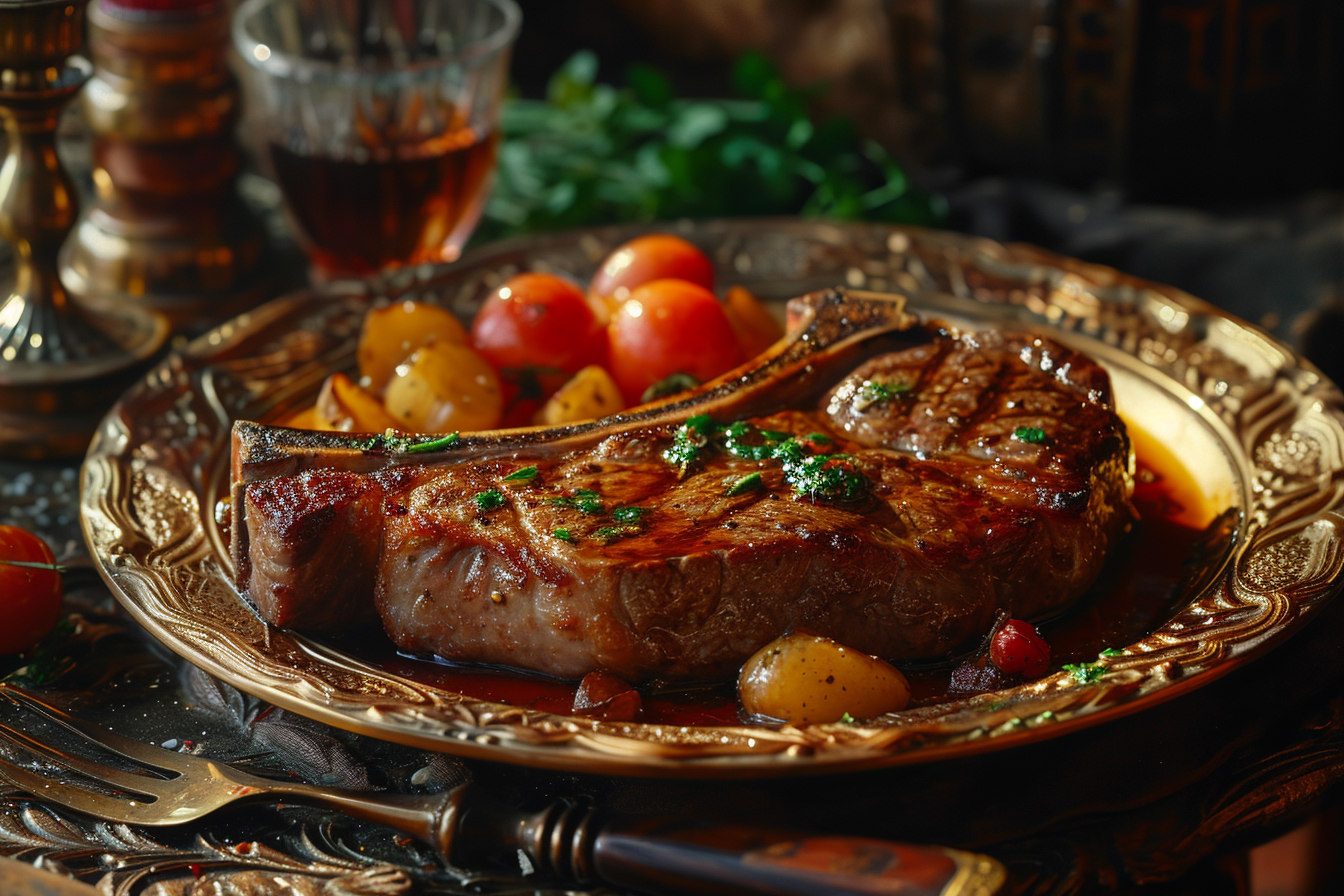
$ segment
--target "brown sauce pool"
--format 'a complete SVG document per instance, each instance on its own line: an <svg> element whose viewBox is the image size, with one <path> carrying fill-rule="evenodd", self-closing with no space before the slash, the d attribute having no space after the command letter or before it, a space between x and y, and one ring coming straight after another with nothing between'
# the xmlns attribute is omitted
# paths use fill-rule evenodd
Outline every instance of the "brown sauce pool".
<svg viewBox="0 0 1344 896"><path fill-rule="evenodd" d="M1131 426L1138 460L1134 503L1141 517L1130 533L1118 543L1094 587L1063 615L1038 626L1051 648L1052 670L1069 663L1093 662L1102 649L1128 646L1157 629L1177 612L1199 540L1216 515L1186 470L1163 445ZM378 648L358 650L359 657L395 675L471 698L559 714L571 713L577 683L518 671L462 666L396 654L390 643ZM642 689L643 707L639 722L669 725L735 725L742 722L734 682L715 687L661 692ZM945 699L952 663L943 668L906 670L912 689L912 706L932 704Z"/></svg>

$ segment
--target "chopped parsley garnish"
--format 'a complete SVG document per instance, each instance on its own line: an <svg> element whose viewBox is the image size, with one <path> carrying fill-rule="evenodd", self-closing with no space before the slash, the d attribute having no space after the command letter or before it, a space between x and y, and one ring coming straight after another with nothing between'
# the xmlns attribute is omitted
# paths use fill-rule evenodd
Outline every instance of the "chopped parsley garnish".
<svg viewBox="0 0 1344 896"><path fill-rule="evenodd" d="M811 433L802 441L788 433L761 429L745 421L739 421L723 426L716 426L708 415L698 415L688 419L675 433L672 445L663 452L664 459L681 468L683 476L689 467L700 460L704 451L716 448L741 459L759 462L775 461L781 464L786 479L799 495L814 500L855 501L866 496L871 488L867 477L857 469L847 455L819 453L834 445L834 440L821 433ZM759 473L752 473L734 483L727 492L730 497L762 486Z"/></svg>
<svg viewBox="0 0 1344 896"><path fill-rule="evenodd" d="M612 514L612 518L619 522L628 523L638 522L649 511L645 508L634 506L618 507Z"/></svg>
<svg viewBox="0 0 1344 896"><path fill-rule="evenodd" d="M1100 679L1105 673L1107 669L1105 664L1098 662L1079 664L1068 664L1063 667L1063 671L1070 673L1079 684L1090 684Z"/></svg>
<svg viewBox="0 0 1344 896"><path fill-rule="evenodd" d="M551 533L554 538L571 544L575 543L576 539L569 528L557 527Z"/></svg>
<svg viewBox="0 0 1344 896"><path fill-rule="evenodd" d="M475 495L473 499L481 512L486 512L497 509L506 503L506 499L504 495L496 489L488 489Z"/></svg>
<svg viewBox="0 0 1344 896"><path fill-rule="evenodd" d="M353 441L355 445L364 451L372 452L385 451L396 454L414 454L425 453L453 447L461 441L460 434L455 432L436 438L416 442L410 437L398 435L392 429L382 434L377 434L365 439Z"/></svg>
<svg viewBox="0 0 1344 896"><path fill-rule="evenodd" d="M904 383L896 382L884 382L876 380L865 380L859 387L856 393L857 400L854 404L854 409L861 412L871 405L888 400L910 391L910 386Z"/></svg>
<svg viewBox="0 0 1344 896"><path fill-rule="evenodd" d="M599 528L593 533L594 537L602 540L606 543L610 543L624 536L637 534L641 531L638 526L626 525L619 526L608 526Z"/></svg>
<svg viewBox="0 0 1344 896"><path fill-rule="evenodd" d="M763 488L763 481L760 472L753 472L736 480L727 490L727 496L734 497Z"/></svg>
<svg viewBox="0 0 1344 896"><path fill-rule="evenodd" d="M425 453L453 447L460 441L460 435L457 431L438 439L415 443L399 449L393 449L405 453L412 454Z"/></svg>
<svg viewBox="0 0 1344 896"><path fill-rule="evenodd" d="M552 506L574 508L585 514L592 515L597 515L605 512L605 505L598 492L587 489L574 490L570 495L557 496L550 499Z"/></svg>
<svg viewBox="0 0 1344 896"><path fill-rule="evenodd" d="M852 725L857 725L858 721L850 713L846 711L842 715L838 721L843 724Z"/></svg>
<svg viewBox="0 0 1344 896"><path fill-rule="evenodd" d="M709 445L711 437L715 429L712 418L703 414L690 417L684 424L679 427L674 435L672 445L663 452L663 458L684 472L700 459L700 451Z"/></svg>
<svg viewBox="0 0 1344 896"><path fill-rule="evenodd" d="M1100 652L1099 656L1106 657L1122 656L1124 651L1114 648L1106 648Z"/></svg>
<svg viewBox="0 0 1344 896"><path fill-rule="evenodd" d="M538 469L535 465L522 468L510 474L503 479L507 482L512 481L530 482L538 476Z"/></svg>
<svg viewBox="0 0 1344 896"><path fill-rule="evenodd" d="M1042 429L1035 427L1024 427L1017 427L1013 434L1013 438L1019 441L1034 444L1039 444L1044 443L1046 439L1046 435Z"/></svg>
<svg viewBox="0 0 1344 896"><path fill-rule="evenodd" d="M838 454L834 455L799 454L791 449L788 458L783 463L784 475L798 494L815 500L820 499L835 501L855 501L867 496L869 489L869 482L866 476L856 469L847 455ZM799 445L796 441L790 440L795 445Z"/></svg>

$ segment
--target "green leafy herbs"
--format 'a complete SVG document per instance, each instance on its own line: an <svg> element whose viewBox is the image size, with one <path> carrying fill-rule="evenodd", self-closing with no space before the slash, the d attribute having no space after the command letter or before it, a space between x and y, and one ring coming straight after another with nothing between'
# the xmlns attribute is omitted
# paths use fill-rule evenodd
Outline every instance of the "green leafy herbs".
<svg viewBox="0 0 1344 896"><path fill-rule="evenodd" d="M762 489L764 486L760 472L753 472L734 481L727 490L727 495L733 497Z"/></svg>
<svg viewBox="0 0 1344 896"><path fill-rule="evenodd" d="M857 390L853 406L855 410L862 411L874 404L887 401L910 391L910 385L899 382L889 382L874 380L865 380Z"/></svg>
<svg viewBox="0 0 1344 896"><path fill-rule="evenodd" d="M523 467L504 477L504 482L532 482L538 475L538 469L535 465Z"/></svg>
<svg viewBox="0 0 1344 896"><path fill-rule="evenodd" d="M67 618L63 618L47 633L33 650L27 664L6 675L2 681L15 685L29 687L47 683L74 665L70 657L68 641L76 631L76 626Z"/></svg>
<svg viewBox="0 0 1344 896"><path fill-rule="evenodd" d="M1041 444L1045 442L1047 437L1045 433L1042 429L1035 427L1027 427L1023 426L1015 429L1013 433L1013 438L1019 441L1034 444Z"/></svg>
<svg viewBox="0 0 1344 896"><path fill-rule="evenodd" d="M1123 651L1115 648L1106 648L1100 652L1099 656L1104 657L1114 657L1123 655Z"/></svg>
<svg viewBox="0 0 1344 896"><path fill-rule="evenodd" d="M1068 672L1080 684L1088 684L1098 681L1105 673L1107 668L1104 663L1094 662L1081 664L1067 664L1063 666L1063 671Z"/></svg>
<svg viewBox="0 0 1344 896"><path fill-rule="evenodd" d="M855 502L866 497L869 493L870 483L846 455L807 455L796 461L784 463L785 476L797 493L815 500L819 499L835 502Z"/></svg>
<svg viewBox="0 0 1344 896"><path fill-rule="evenodd" d="M610 515L613 524L602 525L591 531L590 537L608 545L621 538L636 535L643 531L642 523L644 517L649 511L644 507L624 506L615 509ZM571 494L550 499L554 506L571 508L588 515L605 515L605 507L596 491L578 490ZM552 536L575 545L579 539L577 532L568 526L553 530Z"/></svg>
<svg viewBox="0 0 1344 896"><path fill-rule="evenodd" d="M488 489L475 495L473 499L479 511L483 512L488 512L499 508L505 505L506 499L502 492L496 489Z"/></svg>
<svg viewBox="0 0 1344 896"><path fill-rule="evenodd" d="M870 489L870 482L847 455L823 453L834 446L833 440L823 434L811 433L803 441L787 433L760 429L743 420L726 425L717 425L706 415L698 415L688 419L674 434L672 445L663 452L664 459L680 468L684 475L710 451L719 450L744 460L779 463L786 479L798 495L811 499L838 502L854 502L866 498ZM728 492L731 497L765 487L758 473L751 473L734 482Z"/></svg>
<svg viewBox="0 0 1344 896"><path fill-rule="evenodd" d="M858 725L859 721L852 716L848 711L844 711L838 721L843 724L850 725Z"/></svg>
<svg viewBox="0 0 1344 896"><path fill-rule="evenodd" d="M607 526L601 527L594 531L593 536L605 544L609 544L623 537L637 534L641 531L640 527L632 525L619 525L615 526Z"/></svg>
<svg viewBox="0 0 1344 896"><path fill-rule="evenodd" d="M422 454L451 448L456 446L461 440L460 433L454 432L440 437L427 439L399 435L389 429L386 433L374 435L368 438L354 441L356 445L366 452L385 452L395 454Z"/></svg>
<svg viewBox="0 0 1344 896"><path fill-rule="evenodd" d="M591 515L599 515L605 512L605 505L599 492L587 489L578 489L564 495L551 498L551 504L558 507L566 507L575 509L584 514Z"/></svg>
<svg viewBox="0 0 1344 896"><path fill-rule="evenodd" d="M699 461L701 451L709 446L711 437L718 430L710 416L701 414L690 417L674 432L672 445L663 451L663 458L669 463L680 468L683 472Z"/></svg>
<svg viewBox="0 0 1344 896"><path fill-rule="evenodd" d="M495 187L475 239L481 243L506 236L592 224L738 215L802 214L809 216L935 224L943 217L942 202L913 189L901 168L880 145L860 137L847 119L813 122L808 110L816 94L790 88L763 55L750 54L740 58L733 76L739 99L692 100L677 98L665 77L645 66L630 68L624 90L599 81L597 57L583 50L569 59L551 79L546 100L509 99L503 107Z"/></svg>

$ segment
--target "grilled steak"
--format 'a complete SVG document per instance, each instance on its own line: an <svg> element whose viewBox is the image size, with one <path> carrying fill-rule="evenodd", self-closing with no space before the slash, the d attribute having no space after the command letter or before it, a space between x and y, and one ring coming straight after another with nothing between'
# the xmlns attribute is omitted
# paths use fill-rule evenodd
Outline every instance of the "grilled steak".
<svg viewBox="0 0 1344 896"><path fill-rule="evenodd" d="M1031 619L1060 609L1079 596L1098 574L1108 547L1131 519L1128 439L1112 408L1108 375L1092 360L1043 337L1001 332L967 334L939 325L917 325L892 298L831 291L797 300L795 336L754 367L737 371L684 400L585 426L472 436L420 456L420 441L309 434L241 424L234 430L235 560L239 583L268 622L316 631L357 632L376 609L389 636L403 650L466 662L502 664L574 679L598 669L632 681L696 681L728 677L761 645L795 627L806 627L860 650L899 662L941 658L983 636L1000 610Z"/></svg>

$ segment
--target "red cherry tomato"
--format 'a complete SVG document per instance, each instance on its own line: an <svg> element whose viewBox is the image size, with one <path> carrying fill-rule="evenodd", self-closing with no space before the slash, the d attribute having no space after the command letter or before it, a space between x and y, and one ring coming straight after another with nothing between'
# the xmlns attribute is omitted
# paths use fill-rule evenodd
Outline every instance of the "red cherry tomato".
<svg viewBox="0 0 1344 896"><path fill-rule="evenodd" d="M536 409L574 373L590 364L605 364L607 344L605 329L579 287L567 280L550 274L524 273L510 278L480 309L471 326L471 343L500 373L506 406L504 426L527 425Z"/></svg>
<svg viewBox="0 0 1344 896"><path fill-rule="evenodd" d="M1010 619L996 632L991 642L990 653L991 662L1005 673L1020 674L1028 678L1037 678L1045 674L1049 669L1050 647L1031 624L1021 620Z"/></svg>
<svg viewBox="0 0 1344 896"><path fill-rule="evenodd" d="M620 307L608 328L610 339L610 371L630 404L636 403L649 386L675 373L686 373L703 382L723 373L741 361L741 351L727 316L713 294L701 286L684 280L662 279L637 287Z"/></svg>
<svg viewBox="0 0 1344 896"><path fill-rule="evenodd" d="M0 654L6 655L27 650L36 645L59 621L62 608L63 585L60 573L54 569L15 565L8 561L55 565L55 557L43 540L19 527L0 525L0 604L5 622L0 628Z"/></svg>
<svg viewBox="0 0 1344 896"><path fill-rule="evenodd" d="M605 260L591 282L590 291L596 297L623 300L630 291L652 281L671 278L689 281L711 291L714 287L714 269L708 257L695 246L682 238L668 234L650 234L633 239L614 250Z"/></svg>

